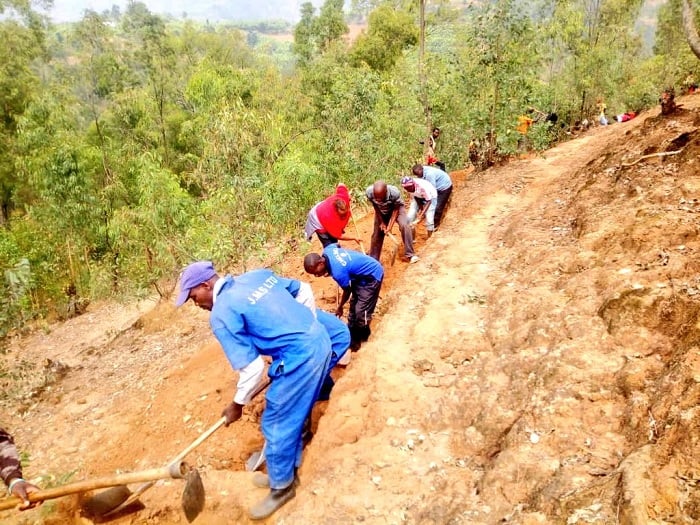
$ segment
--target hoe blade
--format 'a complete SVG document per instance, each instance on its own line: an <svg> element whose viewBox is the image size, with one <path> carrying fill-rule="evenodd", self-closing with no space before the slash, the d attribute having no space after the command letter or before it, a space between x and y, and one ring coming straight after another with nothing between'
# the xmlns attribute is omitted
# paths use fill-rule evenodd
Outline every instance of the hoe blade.
<svg viewBox="0 0 700 525"><path fill-rule="evenodd" d="M205 500L205 490L199 472L193 468L185 475L186 483L182 498L182 508L189 523L195 520L204 508Z"/></svg>

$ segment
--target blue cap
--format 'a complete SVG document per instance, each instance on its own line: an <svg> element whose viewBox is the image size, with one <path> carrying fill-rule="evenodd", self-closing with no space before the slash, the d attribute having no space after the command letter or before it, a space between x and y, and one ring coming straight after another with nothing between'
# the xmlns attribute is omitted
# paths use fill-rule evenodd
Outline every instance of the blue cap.
<svg viewBox="0 0 700 525"><path fill-rule="evenodd" d="M405 176L401 178L401 183L402 187L407 188L413 187L415 186L415 182L414 181L411 177Z"/></svg>
<svg viewBox="0 0 700 525"><path fill-rule="evenodd" d="M197 261L187 266L180 275L180 292L175 303L177 307L181 306L188 300L191 289L209 280L217 274L211 261Z"/></svg>

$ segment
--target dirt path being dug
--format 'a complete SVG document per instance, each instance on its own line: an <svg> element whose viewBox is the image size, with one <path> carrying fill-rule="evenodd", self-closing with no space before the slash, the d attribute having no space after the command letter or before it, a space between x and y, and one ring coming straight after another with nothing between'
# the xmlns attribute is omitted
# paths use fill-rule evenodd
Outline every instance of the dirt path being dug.
<svg viewBox="0 0 700 525"><path fill-rule="evenodd" d="M297 497L268 521L281 524L578 524L673 524L700 522L700 395L698 237L697 214L700 210L700 177L698 173L700 99L689 97L679 114L662 119L654 109L626 123L595 129L542 155L478 173L454 172L456 190L443 227L429 239L419 230L419 264L388 263L389 243L383 257L388 273L372 338L339 374L331 400L317 408L315 436L306 449ZM4 376L1 423L11 429L30 460L25 473L44 486L118 472L162 466L215 421L232 394L236 378L208 330L206 314L189 305L177 311L170 305L145 302L138 305L93 307L85 315L15 342L1 363ZM258 399L239 422L216 433L187 459L200 468L207 492L207 505L196 524L247 523L247 507L266 494L253 486L242 462L260 446L259 417L263 407ZM111 522L120 525L186 523L179 507L181 482L161 482L141 497L146 509ZM66 498L25 513L0 513L0 523L89 523ZM320 306L332 311L337 292L329 278L312 280ZM274 265L283 274L304 279L299 252ZM357 221L368 246L372 217Z"/></svg>

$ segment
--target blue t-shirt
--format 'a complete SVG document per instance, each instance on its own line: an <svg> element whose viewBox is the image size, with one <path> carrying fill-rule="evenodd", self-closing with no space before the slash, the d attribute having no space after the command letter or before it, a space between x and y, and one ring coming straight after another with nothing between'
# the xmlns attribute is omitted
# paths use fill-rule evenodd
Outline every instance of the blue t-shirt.
<svg viewBox="0 0 700 525"><path fill-rule="evenodd" d="M296 301L295 297L299 289L299 281L282 277L267 269L249 271L237 277L226 276L211 311L210 324L212 331L222 347L232 367L238 371L251 363L260 354L270 356L274 359L268 373L271 377L294 370L316 350L319 332L322 328L309 308Z"/></svg>
<svg viewBox="0 0 700 525"><path fill-rule="evenodd" d="M371 280L382 280L384 273L382 265L376 259L357 251L343 249L337 243L333 243L326 246L323 251L323 256L325 257L328 271L331 276L338 284L341 288L347 288L352 284L362 285Z"/></svg>
<svg viewBox="0 0 700 525"><path fill-rule="evenodd" d="M423 178L431 183L435 187L437 191L443 191L451 187L452 183L451 179L447 173L441 169L425 165L427 166L423 166Z"/></svg>

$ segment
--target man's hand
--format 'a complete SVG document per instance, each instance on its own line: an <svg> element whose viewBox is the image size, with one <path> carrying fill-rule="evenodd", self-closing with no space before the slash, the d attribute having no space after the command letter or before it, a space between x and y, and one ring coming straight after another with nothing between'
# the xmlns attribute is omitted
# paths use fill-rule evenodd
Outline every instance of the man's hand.
<svg viewBox="0 0 700 525"><path fill-rule="evenodd" d="M221 416L226 418L225 426L228 427L232 423L240 419L242 415L243 406L237 403L233 402L222 411Z"/></svg>
<svg viewBox="0 0 700 525"><path fill-rule="evenodd" d="M39 490L36 486L21 479L16 479L11 481L11 494L22 499L24 503L20 506L20 510L24 510L32 508L36 506L38 502L29 502L28 495Z"/></svg>
<svg viewBox="0 0 700 525"><path fill-rule="evenodd" d="M380 225L380 229L383 233L387 233L388 229L388 226L386 224L382 223Z"/></svg>
<svg viewBox="0 0 700 525"><path fill-rule="evenodd" d="M342 318L344 311L343 306L339 306L336 310L335 313L336 317L341 318Z"/></svg>

